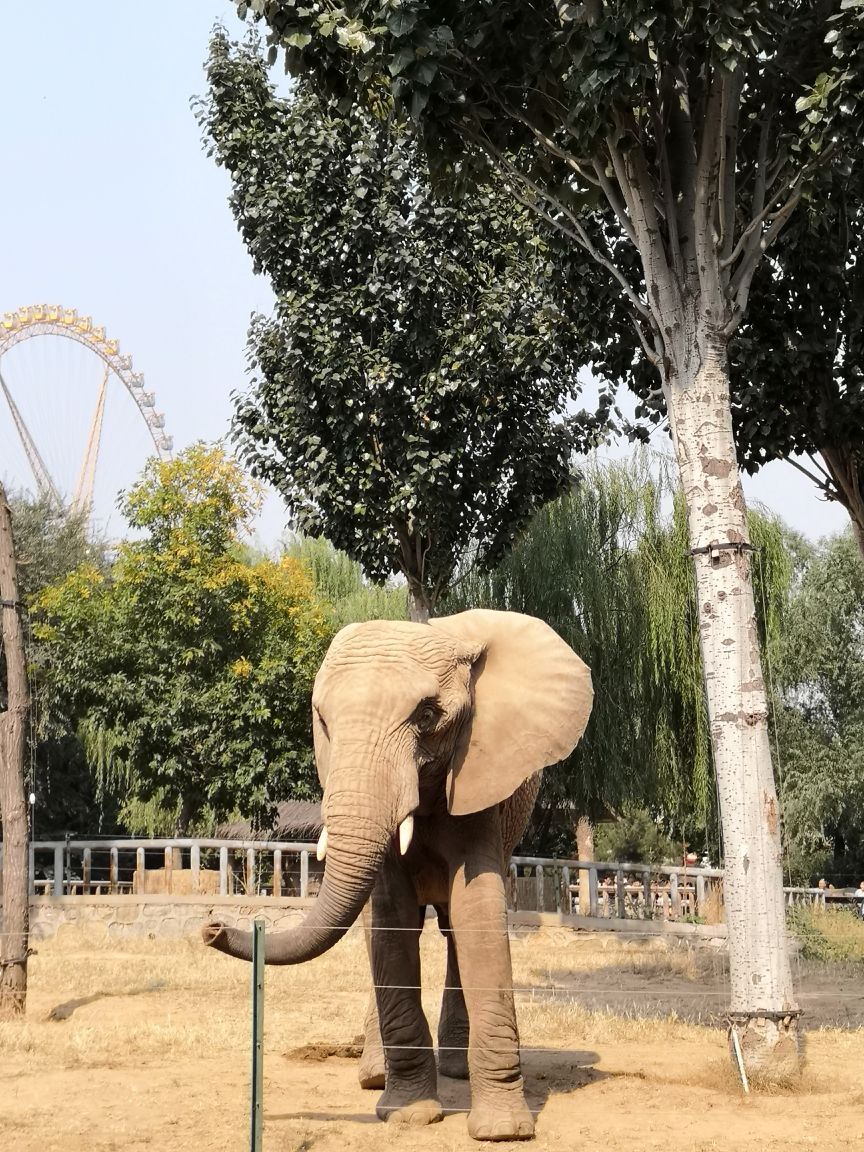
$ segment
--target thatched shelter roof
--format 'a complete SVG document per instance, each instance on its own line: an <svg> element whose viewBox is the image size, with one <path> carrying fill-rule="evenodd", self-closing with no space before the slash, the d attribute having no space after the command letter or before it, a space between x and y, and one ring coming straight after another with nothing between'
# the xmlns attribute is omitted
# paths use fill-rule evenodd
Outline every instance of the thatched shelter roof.
<svg viewBox="0 0 864 1152"><path fill-rule="evenodd" d="M317 840L323 826L319 803L296 801L287 801L278 804L275 820L271 826L253 829L249 821L240 821L227 824L217 829L216 836L221 839L257 840L277 839L282 840Z"/></svg>

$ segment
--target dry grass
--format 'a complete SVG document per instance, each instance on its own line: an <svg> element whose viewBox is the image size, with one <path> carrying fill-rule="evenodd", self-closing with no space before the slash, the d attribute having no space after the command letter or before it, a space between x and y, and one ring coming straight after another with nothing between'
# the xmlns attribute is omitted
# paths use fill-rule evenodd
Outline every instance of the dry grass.
<svg viewBox="0 0 864 1152"><path fill-rule="evenodd" d="M834 961L864 962L864 921L848 909L824 908L799 909L798 923L819 937L816 958ZM805 933L805 952L809 941Z"/></svg>
<svg viewBox="0 0 864 1152"><path fill-rule="evenodd" d="M0 1057L15 1055L27 1068L101 1066L129 1056L147 1057L168 1051L177 1056L233 1051L247 1042L250 968L204 948L195 940L163 941L110 941L103 932L67 928L52 940L42 942L31 961L29 1010L24 1023L0 1023ZM576 1035L589 1044L605 1040L694 1040L707 1031L673 1018L649 1020L588 1011L568 999L560 978L580 972L633 972L648 976L672 975L697 980L699 965L692 952L654 941L631 943L580 938L567 930L524 933L512 941L513 968L523 1043L531 1047L565 1045ZM285 1035L312 1035L323 1044L344 1041L359 1032L370 984L363 937L355 930L328 954L305 966L267 969L267 1042L279 1047ZM430 927L423 933L424 1006L434 1033L445 963L444 940ZM122 1020L115 1019L114 1005L123 999ZM321 989L328 989L326 1006L321 1001Z"/></svg>
<svg viewBox="0 0 864 1152"><path fill-rule="evenodd" d="M0 1146L22 1152L158 1152L194 1146L204 1152L233 1152L247 1141L250 967L205 949L195 941L109 941L102 935L70 930L40 945L32 961L30 995L25 1020L0 1024ZM536 1152L556 1152L575 1146L612 1152L721 1149L736 1152L844 1148L864 1137L864 1034L817 1032L810 1041L810 1063L800 1081L783 1095L755 1094L745 1100L728 1063L724 1033L671 1016L646 1020L637 1006L626 1013L588 1010L567 994L582 983L632 985L636 982L698 990L702 972L716 968L718 958L655 940L625 941L552 929L518 934L511 947L530 1100L541 1113ZM310 1044L338 1046L358 1034L366 1005L368 977L363 937L353 931L331 952L304 967L268 970L265 1039L266 1152L285 1149L324 1152L444 1152L469 1149L462 1115L451 1115L433 1130L407 1132L370 1123L375 1097L358 1089L354 1061L284 1059L284 1053ZM430 924L422 939L426 1010L434 1031L445 966L444 942ZM445 1081L450 1107L467 1107L467 1086Z"/></svg>

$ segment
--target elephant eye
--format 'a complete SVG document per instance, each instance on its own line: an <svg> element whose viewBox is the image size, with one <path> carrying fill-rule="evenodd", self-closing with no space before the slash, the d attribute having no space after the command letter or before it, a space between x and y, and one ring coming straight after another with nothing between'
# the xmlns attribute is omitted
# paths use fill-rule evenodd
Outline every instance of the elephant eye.
<svg viewBox="0 0 864 1152"><path fill-rule="evenodd" d="M315 708L315 715L325 737L325 738L329 739L329 732L326 724L319 710Z"/></svg>
<svg viewBox="0 0 864 1152"><path fill-rule="evenodd" d="M433 704L425 703L419 709L415 717L415 725L417 729L422 735L431 732L436 726L440 717L441 713L439 708Z"/></svg>

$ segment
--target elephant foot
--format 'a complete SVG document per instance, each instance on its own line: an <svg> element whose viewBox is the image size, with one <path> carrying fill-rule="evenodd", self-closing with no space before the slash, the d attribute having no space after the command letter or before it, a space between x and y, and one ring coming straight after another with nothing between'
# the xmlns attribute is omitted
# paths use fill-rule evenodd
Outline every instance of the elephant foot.
<svg viewBox="0 0 864 1152"><path fill-rule="evenodd" d="M383 1090L386 1082L384 1052L381 1048L367 1052L365 1048L362 1054L358 1071L358 1077L361 1088L368 1089Z"/></svg>
<svg viewBox="0 0 864 1152"><path fill-rule="evenodd" d="M469 1071L467 1055L467 1048L462 1048L451 1044L443 1047L439 1047L438 1058L438 1070L441 1075L454 1079L467 1080L469 1076Z"/></svg>
<svg viewBox="0 0 864 1152"><path fill-rule="evenodd" d="M431 1093L420 1098L410 1097L407 1091L392 1085L386 1089L378 1101L376 1112L379 1119L390 1123L423 1126L442 1121L444 1113L441 1103Z"/></svg>
<svg viewBox="0 0 864 1152"><path fill-rule="evenodd" d="M535 1127L533 1117L523 1100L517 1108L484 1104L473 1107L468 1118L468 1132L472 1139L490 1141L503 1141L529 1139L533 1138Z"/></svg>

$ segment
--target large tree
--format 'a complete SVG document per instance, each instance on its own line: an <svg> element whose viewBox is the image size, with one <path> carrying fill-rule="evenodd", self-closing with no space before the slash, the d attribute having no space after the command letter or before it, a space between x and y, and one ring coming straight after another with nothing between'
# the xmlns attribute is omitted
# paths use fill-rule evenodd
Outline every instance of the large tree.
<svg viewBox="0 0 864 1152"><path fill-rule="evenodd" d="M29 918L28 820L24 781L26 742L30 703L20 599L11 514L4 487L0 484L0 659L3 671L0 705L0 826L2 830L3 867L0 900L0 1018L22 1015L26 1004Z"/></svg>
<svg viewBox="0 0 864 1152"><path fill-rule="evenodd" d="M608 413L608 397L593 416L566 416L564 399L576 389L576 371L588 353L577 328L556 298L557 265L535 219L490 179L451 206L433 197L426 161L407 126L383 122L359 104L341 112L330 108L301 80L288 100L278 97L254 43L233 47L221 31L212 38L207 65L209 92L198 113L213 154L232 177L231 207L257 270L267 275L277 297L273 319L255 318L250 337L252 389L236 401L240 450L255 472L277 487L303 533L329 538L378 582L397 571L407 578L414 618L424 619L446 590L459 557L470 546L479 562L495 562L536 508L568 487L572 451L593 441ZM610 292L582 287L586 309L599 325Z"/></svg>
<svg viewBox="0 0 864 1152"><path fill-rule="evenodd" d="M838 502L849 512L860 550L864 554L864 167L860 163L850 172L827 172L821 177L818 194L799 210L779 238L770 260L763 262L754 279L750 308L733 344L734 411L739 455L745 468L754 472L765 462L799 453L810 460L794 463L818 485L827 498Z"/></svg>
<svg viewBox="0 0 864 1152"><path fill-rule="evenodd" d="M38 676L32 684L32 723L28 729L28 789L33 795L31 835L44 837L72 830L82 833L111 830L115 805L112 797L97 795L97 788L81 744L75 732L74 720L63 710L52 707L52 697L41 694ZM19 492L10 497L20 596L24 610L22 616L28 664L39 667L40 649L33 636L28 608L46 586L57 583L82 564L89 563L104 573L110 565L108 543L94 535L85 515L59 503L50 495Z"/></svg>
<svg viewBox="0 0 864 1152"><path fill-rule="evenodd" d="M87 564L42 593L37 602L42 690L77 718L87 751L101 777L125 793L124 821L128 825L184 831L196 820L223 819L236 812L252 818L267 816L278 798L314 794L317 787L310 744L310 687L331 631L304 567L297 560L247 562L240 548L240 536L256 503L255 490L240 468L219 449L196 445L171 462L152 461L122 502L125 516L140 537L124 542L108 575Z"/></svg>
<svg viewBox="0 0 864 1152"><path fill-rule="evenodd" d="M833 110L840 72L857 75L853 54L835 62L824 39L839 3L765 5L752 0L716 5L622 3L507 0L499 4L361 0L336 7L282 0L254 0L238 7L266 20L273 48L285 47L286 63L338 98L354 97L370 107L403 109L417 121L440 176L468 185L491 167L507 181L513 195L596 261L596 280L617 287L665 405L687 505L690 544L694 557L710 722L725 836L732 1016L749 1068L784 1073L798 1064L798 1015L785 943L779 816L768 734L768 709L757 640L745 507L736 465L731 413L728 346L747 309L749 290L760 260L794 211L815 170L838 149L837 134L804 117L795 104L809 88Z"/></svg>

